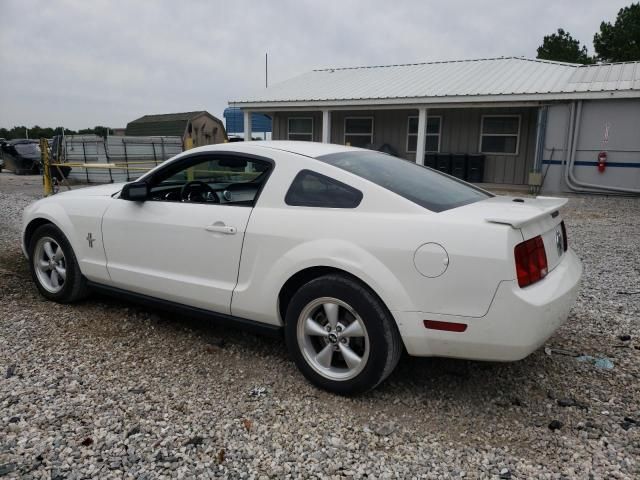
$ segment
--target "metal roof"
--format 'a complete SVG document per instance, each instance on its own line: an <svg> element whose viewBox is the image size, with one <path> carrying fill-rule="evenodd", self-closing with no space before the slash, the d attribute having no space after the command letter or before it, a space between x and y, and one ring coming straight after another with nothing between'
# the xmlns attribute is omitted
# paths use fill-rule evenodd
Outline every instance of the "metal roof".
<svg viewBox="0 0 640 480"><path fill-rule="evenodd" d="M630 91L640 91L640 62L628 62L596 65L582 66L575 68L564 90L564 91L579 92Z"/></svg>
<svg viewBox="0 0 640 480"><path fill-rule="evenodd" d="M203 114L209 113L205 111L193 111L191 112L186 112L163 114L159 114L145 115L129 123L142 123L149 122L168 121L172 121L189 120L197 117Z"/></svg>
<svg viewBox="0 0 640 480"><path fill-rule="evenodd" d="M339 68L314 70L233 101L232 105L243 107L288 106L297 106L309 104L350 105L402 104L416 102L443 103L454 102L534 100L572 98L584 98L607 95L640 97L640 62L594 65L582 65L516 57L495 58L382 66Z"/></svg>
<svg viewBox="0 0 640 480"><path fill-rule="evenodd" d="M126 135L131 136L184 136L189 121L205 114L222 125L221 121L206 111L195 111L193 112L188 112L164 114L146 115L139 118L128 123L126 127Z"/></svg>

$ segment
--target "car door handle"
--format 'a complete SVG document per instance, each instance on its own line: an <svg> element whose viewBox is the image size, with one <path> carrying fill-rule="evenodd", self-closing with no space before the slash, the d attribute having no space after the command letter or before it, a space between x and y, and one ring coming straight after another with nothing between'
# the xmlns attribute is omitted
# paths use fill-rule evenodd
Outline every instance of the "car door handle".
<svg viewBox="0 0 640 480"><path fill-rule="evenodd" d="M230 234L235 234L237 230L236 229L236 228L232 226L228 226L222 223L218 223L207 226L205 229L207 230L207 231L219 233Z"/></svg>

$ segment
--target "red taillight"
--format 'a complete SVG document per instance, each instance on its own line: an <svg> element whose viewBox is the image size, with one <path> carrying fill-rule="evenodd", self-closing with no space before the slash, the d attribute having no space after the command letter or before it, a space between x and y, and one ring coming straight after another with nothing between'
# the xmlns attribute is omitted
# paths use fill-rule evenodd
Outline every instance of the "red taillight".
<svg viewBox="0 0 640 480"><path fill-rule="evenodd" d="M548 269L546 254L543 241L541 236L538 236L517 245L514 250L518 283L520 287L525 287L539 281L547 275Z"/></svg>
<svg viewBox="0 0 640 480"><path fill-rule="evenodd" d="M568 241L566 227L564 221L561 221L561 228L563 240L563 248L565 252L567 251L568 247Z"/></svg>
<svg viewBox="0 0 640 480"><path fill-rule="evenodd" d="M424 324L425 328L439 330L455 332L464 332L467 328L467 324L452 322L439 321L431 320L424 320Z"/></svg>

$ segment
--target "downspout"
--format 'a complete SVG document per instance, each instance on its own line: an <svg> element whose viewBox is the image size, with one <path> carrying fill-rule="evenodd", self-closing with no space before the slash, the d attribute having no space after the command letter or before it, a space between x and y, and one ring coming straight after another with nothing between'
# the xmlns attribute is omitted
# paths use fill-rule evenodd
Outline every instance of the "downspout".
<svg viewBox="0 0 640 480"><path fill-rule="evenodd" d="M569 127L567 131L567 137L565 153L563 161L563 174L565 183L571 191L576 191L575 187L571 184L568 175L568 170L569 162L571 155L574 137L574 133L575 111L576 109L574 100L571 104L569 115Z"/></svg>
<svg viewBox="0 0 640 480"><path fill-rule="evenodd" d="M564 169L564 176L565 182L569 189L577 193L607 193L601 190L581 188L576 184L572 182L573 178L572 173L572 169L574 165L580 128L582 101L578 101L577 106L575 101L571 103L569 133L569 141L568 139L566 162Z"/></svg>
<svg viewBox="0 0 640 480"><path fill-rule="evenodd" d="M537 123L536 148L533 171L537 173L542 172L542 167L546 138L546 132L547 114L548 106L542 106L538 108Z"/></svg>
<svg viewBox="0 0 640 480"><path fill-rule="evenodd" d="M572 146L574 129L575 111L575 102L571 102L570 110L569 115L569 126L567 132L565 148L565 153L563 161L563 165L565 170L565 176L566 174L566 166L568 163Z"/></svg>
<svg viewBox="0 0 640 480"><path fill-rule="evenodd" d="M565 181L567 185L571 190L582 193L615 193L640 194L640 189L631 189L620 187L598 185L580 181L574 176L573 171L581 124L582 110L582 100L577 101L577 111L574 103L572 106L572 115L570 123L571 134L569 159L565 168ZM573 113L575 110L575 116Z"/></svg>
<svg viewBox="0 0 640 480"><path fill-rule="evenodd" d="M544 152L546 140L546 132L547 106L542 106L538 108L536 130L536 144L535 149L534 162L532 171L535 173L540 174L538 185L532 185L530 188L530 192L538 194L542 187L542 177L541 179Z"/></svg>

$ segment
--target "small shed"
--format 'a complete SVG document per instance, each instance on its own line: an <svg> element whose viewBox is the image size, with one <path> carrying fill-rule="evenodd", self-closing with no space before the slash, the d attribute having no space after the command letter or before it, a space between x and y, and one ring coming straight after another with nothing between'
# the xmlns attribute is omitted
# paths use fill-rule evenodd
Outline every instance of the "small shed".
<svg viewBox="0 0 640 480"><path fill-rule="evenodd" d="M222 143L228 138L222 121L206 111L194 111L192 112L146 115L128 123L126 129L126 136L180 136L184 142L188 138L193 138L193 147L211 144Z"/></svg>

